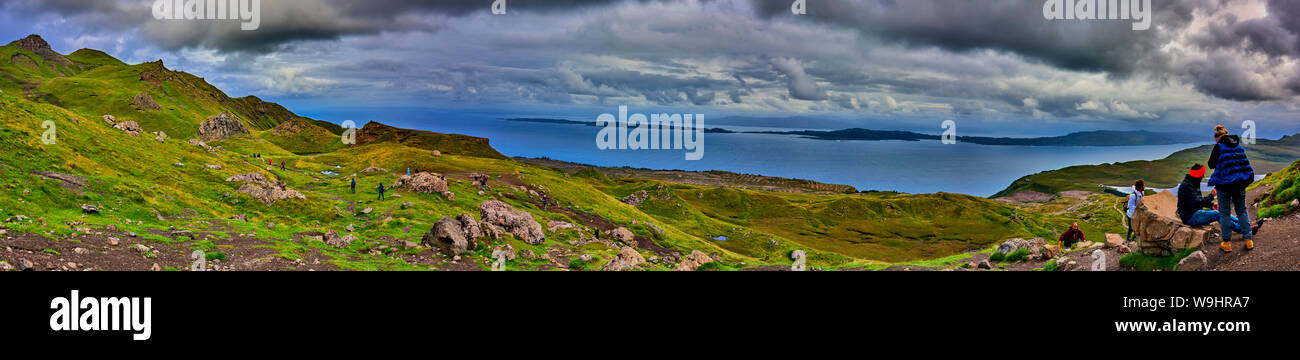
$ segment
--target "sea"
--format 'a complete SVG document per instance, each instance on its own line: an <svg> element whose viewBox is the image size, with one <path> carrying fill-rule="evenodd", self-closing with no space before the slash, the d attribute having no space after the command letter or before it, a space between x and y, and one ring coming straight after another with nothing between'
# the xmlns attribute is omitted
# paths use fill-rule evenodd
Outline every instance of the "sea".
<svg viewBox="0 0 1300 360"><path fill-rule="evenodd" d="M699 160L685 160L686 150L600 150L595 139L600 127L584 125L511 121L503 117L406 111L382 111L321 113L308 115L338 123L350 118L360 126L368 121L377 121L388 125L447 133L456 133L488 138L493 147L507 156L540 157L598 166L697 171L720 170L738 173L812 180L825 183L850 185L860 190L897 191L907 193L957 193L985 197L995 194L1023 176L1070 166L1161 159L1175 152L1202 144L1092 147L1064 146L995 146L964 143L946 144L939 141L847 141L817 140L788 135L737 133L708 133L704 135L704 157ZM775 128L707 125L735 131L793 130L789 128ZM1108 186L1123 188L1123 181L1112 184L1098 184L1099 191Z"/></svg>

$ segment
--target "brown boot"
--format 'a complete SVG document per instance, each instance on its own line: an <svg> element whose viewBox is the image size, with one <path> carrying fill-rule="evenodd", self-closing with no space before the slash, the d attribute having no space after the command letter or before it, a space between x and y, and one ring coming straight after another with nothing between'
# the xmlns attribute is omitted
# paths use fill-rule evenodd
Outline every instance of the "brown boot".
<svg viewBox="0 0 1300 360"><path fill-rule="evenodd" d="M1248 250L1253 250L1254 246L1253 239L1245 239L1245 249Z"/></svg>
<svg viewBox="0 0 1300 360"><path fill-rule="evenodd" d="M1230 242L1226 241L1222 241L1220 245L1220 248L1223 252L1228 253L1232 252L1232 248Z"/></svg>

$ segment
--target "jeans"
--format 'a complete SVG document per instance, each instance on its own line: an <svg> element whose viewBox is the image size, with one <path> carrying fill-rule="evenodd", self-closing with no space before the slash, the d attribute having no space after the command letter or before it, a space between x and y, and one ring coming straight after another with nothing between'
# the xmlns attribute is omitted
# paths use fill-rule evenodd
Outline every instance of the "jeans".
<svg viewBox="0 0 1300 360"><path fill-rule="evenodd" d="M1214 210L1198 210L1186 223L1186 225L1197 227L1220 221L1221 212ZM1232 225L1234 231L1238 233L1243 233L1237 217L1231 216L1232 221L1228 222Z"/></svg>
<svg viewBox="0 0 1300 360"><path fill-rule="evenodd" d="M1247 209L1245 189L1244 186L1237 189L1225 189L1221 187L1217 188L1217 196L1219 207L1220 222L1221 226L1223 241L1227 241L1231 239L1233 223L1245 239L1253 239L1252 230L1250 226L1250 216ZM1234 209L1238 217L1234 219L1230 214Z"/></svg>

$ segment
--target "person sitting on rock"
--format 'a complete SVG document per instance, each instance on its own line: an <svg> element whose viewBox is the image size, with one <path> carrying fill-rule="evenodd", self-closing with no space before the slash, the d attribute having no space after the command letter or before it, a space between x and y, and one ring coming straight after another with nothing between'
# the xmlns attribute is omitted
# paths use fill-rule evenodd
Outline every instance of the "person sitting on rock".
<svg viewBox="0 0 1300 360"><path fill-rule="evenodd" d="M1072 247L1075 243L1081 242L1086 240L1086 237L1079 227L1077 222L1074 222L1068 230L1059 237L1058 242L1062 249L1068 248Z"/></svg>
<svg viewBox="0 0 1300 360"><path fill-rule="evenodd" d="M1145 184L1143 179L1137 179L1133 188L1133 193L1129 198L1126 208L1126 213L1128 228L1128 232L1125 240L1131 241L1133 234L1132 218L1138 205L1141 204L1141 200L1144 195L1145 189Z"/></svg>
<svg viewBox="0 0 1300 360"><path fill-rule="evenodd" d="M1206 168L1200 164L1194 164L1178 188L1178 195L1177 213L1183 223L1189 226L1198 227L1220 221L1220 211L1207 209L1214 206L1214 198L1217 194L1217 190L1212 190L1209 196L1201 196L1201 183L1206 173ZM1235 232L1242 233L1237 217L1232 216L1232 227Z"/></svg>

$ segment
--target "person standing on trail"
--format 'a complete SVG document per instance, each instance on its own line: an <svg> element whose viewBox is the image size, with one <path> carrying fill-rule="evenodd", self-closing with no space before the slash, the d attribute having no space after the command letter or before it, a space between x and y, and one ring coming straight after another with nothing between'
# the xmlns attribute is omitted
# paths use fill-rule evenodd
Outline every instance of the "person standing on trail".
<svg viewBox="0 0 1300 360"><path fill-rule="evenodd" d="M411 175L410 168L407 168L406 171L406 175L409 176Z"/></svg>
<svg viewBox="0 0 1300 360"><path fill-rule="evenodd" d="M351 193L355 194L356 183L355 178L356 177L352 177L350 185Z"/></svg>
<svg viewBox="0 0 1300 360"><path fill-rule="evenodd" d="M1145 189L1145 185L1144 180L1140 179L1135 182L1133 189L1133 193L1130 197L1126 206L1126 218L1128 226L1128 232L1126 238L1127 242L1132 240L1133 232L1132 219L1136 209L1141 204L1141 200L1144 195Z"/></svg>
<svg viewBox="0 0 1300 360"><path fill-rule="evenodd" d="M282 170L285 170L285 161L282 160L281 167Z"/></svg>
<svg viewBox="0 0 1300 360"><path fill-rule="evenodd" d="M1247 209L1245 189L1254 182L1255 174L1238 135L1229 135L1225 127L1218 125L1215 129L1215 144L1207 164L1209 168L1215 170L1209 181L1209 185L1215 187L1219 208L1222 237L1220 248L1223 252L1232 252L1230 241L1234 222L1242 231L1246 250L1254 249L1253 234L1255 230L1250 227L1250 215ZM1235 222L1231 215L1233 210L1238 214ZM1254 227L1258 228L1263 223L1261 222Z"/></svg>
<svg viewBox="0 0 1300 360"><path fill-rule="evenodd" d="M382 183L380 183L378 188L379 196L378 195L378 200L384 200L384 191L385 191L384 187Z"/></svg>
<svg viewBox="0 0 1300 360"><path fill-rule="evenodd" d="M1059 237L1058 242L1062 250L1071 247L1074 243L1085 241L1086 239L1084 234L1079 227L1077 222L1074 222L1068 230Z"/></svg>
<svg viewBox="0 0 1300 360"><path fill-rule="evenodd" d="M1217 190L1212 190L1209 196L1201 196L1201 184L1206 172L1206 168L1200 164L1195 164L1178 188L1178 194L1177 214L1185 225L1197 227L1220 221L1220 214L1218 210L1207 210L1214 206L1214 198L1217 194ZM1232 217L1231 224L1235 232L1242 233L1237 217Z"/></svg>

